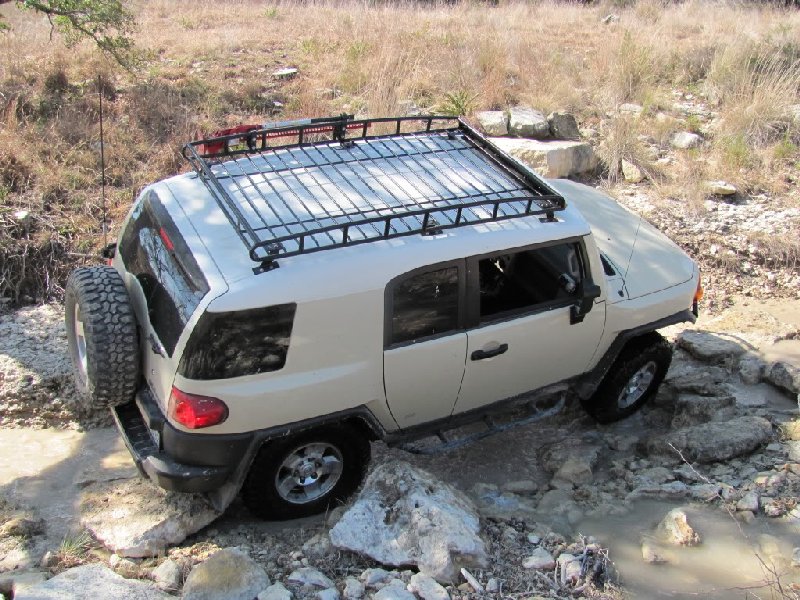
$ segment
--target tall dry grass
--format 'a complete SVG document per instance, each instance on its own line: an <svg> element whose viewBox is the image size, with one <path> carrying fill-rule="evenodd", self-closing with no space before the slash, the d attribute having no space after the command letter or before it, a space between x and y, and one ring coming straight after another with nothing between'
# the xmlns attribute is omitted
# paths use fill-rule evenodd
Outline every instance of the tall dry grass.
<svg viewBox="0 0 800 600"><path fill-rule="evenodd" d="M140 27L136 42L149 58L144 69L130 74L108 63L88 43L67 52L41 16L3 4L2 10L13 30L0 35L0 221L10 223L13 211L27 209L38 215L37 226L23 234L39 245L57 238L66 252L61 260L95 250L99 243L98 76L104 96L112 237L138 187L184 168L178 148L198 131L210 131L228 124L347 112L375 116L449 109L467 112L529 104L544 111L573 110L582 125L599 131L611 174L620 159L633 161L655 177L654 193L669 197L703 198L697 175L732 181L747 190L767 190L789 201L800 161L798 125L790 116L800 85L800 13L767 6L693 0L667 5L660 0L606 1L590 4L508 1L495 6L476 1L423 4L341 0L296 2L155 0L134 4ZM701 151L678 153L674 167L659 171L641 141L648 135L666 150L672 132L685 129L701 131L708 141ZM719 117L712 121L698 120L675 109L676 93L692 93ZM42 297L43 284L1 281L0 295ZM0 232L0 253L19 246L19 229ZM617 108L626 101L641 104L645 110L637 117L618 118ZM283 66L299 67L299 77L278 81L270 73Z"/></svg>

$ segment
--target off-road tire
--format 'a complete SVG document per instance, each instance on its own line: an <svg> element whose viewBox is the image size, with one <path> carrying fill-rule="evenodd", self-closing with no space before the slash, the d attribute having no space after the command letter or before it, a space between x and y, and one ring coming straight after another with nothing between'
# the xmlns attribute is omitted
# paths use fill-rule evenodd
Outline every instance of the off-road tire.
<svg viewBox="0 0 800 600"><path fill-rule="evenodd" d="M606 424L615 422L625 418L636 412L655 395L669 368L672 358L672 347L659 333L653 332L632 340L626 345L609 370L604 379L593 395L584 402L584 407L591 416L600 423ZM636 375L647 369L650 364L654 367L652 379L637 399L629 404L621 403L621 397Z"/></svg>
<svg viewBox="0 0 800 600"><path fill-rule="evenodd" d="M357 430L347 425L322 427L265 443L252 463L242 489L242 498L245 505L255 516L267 520L286 520L314 515L341 504L357 490L364 478L371 453L369 441ZM334 486L326 493L320 497L304 503L293 503L282 497L278 490L278 475L283 472L282 467L298 448L317 444L333 446L340 453L342 466L341 473Z"/></svg>
<svg viewBox="0 0 800 600"><path fill-rule="evenodd" d="M140 375L140 364L138 335L135 315L123 279L115 269L109 266L100 265L75 269L67 281L65 299L65 321L68 345L78 392L88 409L101 409L125 404L134 398ZM79 348L79 335L78 312L83 328L85 367Z"/></svg>

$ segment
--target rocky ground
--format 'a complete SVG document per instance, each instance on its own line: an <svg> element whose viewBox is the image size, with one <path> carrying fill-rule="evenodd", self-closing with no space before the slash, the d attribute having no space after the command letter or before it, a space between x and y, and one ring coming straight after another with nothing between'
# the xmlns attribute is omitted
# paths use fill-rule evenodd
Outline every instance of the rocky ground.
<svg viewBox="0 0 800 600"><path fill-rule="evenodd" d="M68 390L68 368L62 354L50 351L64 345L59 307L36 307L2 317L4 336L2 403L6 419L3 435L81 436L63 451L73 462L59 456L50 468L21 478L5 474L0 511L0 570L6 571L0 589L17 598L68 597L77 590L115 590L111 597L159 598L181 593L185 598L356 599L366 596L386 600L504 597L514 598L643 597L629 584L637 568L686 571L702 549L715 543L710 517L721 515L742 532L743 563L760 560L768 567L752 585L780 585L790 599L800 578L800 506L800 422L798 418L800 305L770 303L737 306L684 331L676 327L666 332L677 340L672 369L655 401L621 424L598 427L571 400L558 415L437 455L419 455L375 444L371 476L355 503L319 518L281 525L256 522L237 501L220 518L201 497L168 494L140 479L101 417L82 414ZM636 534L634 559L614 549L614 535L601 525L610 519ZM7 473L26 461L27 451L41 456L40 447L17 442L18 456L0 468ZM655 512L643 519L638 507L657 501ZM407 493L386 498L386 490L404 489ZM56 426L80 431L33 431ZM56 493L41 493L48 481ZM683 597L676 581L673 597Z"/></svg>

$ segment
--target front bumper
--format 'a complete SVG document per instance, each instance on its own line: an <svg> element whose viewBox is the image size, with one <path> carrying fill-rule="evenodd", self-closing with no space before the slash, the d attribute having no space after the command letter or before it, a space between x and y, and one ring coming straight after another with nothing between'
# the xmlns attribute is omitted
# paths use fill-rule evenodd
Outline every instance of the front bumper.
<svg viewBox="0 0 800 600"><path fill-rule="evenodd" d="M207 492L216 490L226 483L249 453L255 438L253 434L220 435L199 433L188 433L178 430L168 423L149 390L143 387L138 393L135 401L112 409L115 422L141 474L164 489L181 492Z"/></svg>

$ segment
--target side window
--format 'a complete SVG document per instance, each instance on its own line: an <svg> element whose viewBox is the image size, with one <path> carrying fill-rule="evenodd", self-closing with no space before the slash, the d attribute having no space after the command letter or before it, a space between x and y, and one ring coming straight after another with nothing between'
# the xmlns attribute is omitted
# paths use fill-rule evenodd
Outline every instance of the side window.
<svg viewBox="0 0 800 600"><path fill-rule="evenodd" d="M392 307L390 344L406 342L447 332L459 328L459 273L456 265L411 276L395 285L392 294Z"/></svg>
<svg viewBox="0 0 800 600"><path fill-rule="evenodd" d="M579 249L577 244L569 243L527 250L479 259L478 266L480 297L480 322L490 321L498 316L569 300L575 297L582 277Z"/></svg>

